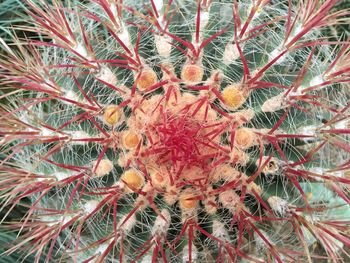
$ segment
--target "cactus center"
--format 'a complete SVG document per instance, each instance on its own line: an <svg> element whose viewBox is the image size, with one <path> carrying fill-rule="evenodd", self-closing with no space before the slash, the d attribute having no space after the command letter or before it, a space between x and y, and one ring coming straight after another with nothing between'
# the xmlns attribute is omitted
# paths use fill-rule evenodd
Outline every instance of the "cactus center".
<svg viewBox="0 0 350 263"><path fill-rule="evenodd" d="M200 125L197 123L185 117L172 117L167 121L160 124L157 130L160 137L160 141L165 148L164 154L168 156L170 161L171 161L175 164L179 162L187 160L194 164L203 163L203 160L200 155L197 148L198 141L202 140L200 132Z"/></svg>

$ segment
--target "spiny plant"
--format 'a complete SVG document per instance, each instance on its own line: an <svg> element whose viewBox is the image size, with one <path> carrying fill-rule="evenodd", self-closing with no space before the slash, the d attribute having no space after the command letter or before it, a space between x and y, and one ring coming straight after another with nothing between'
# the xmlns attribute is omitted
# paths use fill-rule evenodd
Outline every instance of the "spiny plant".
<svg viewBox="0 0 350 263"><path fill-rule="evenodd" d="M16 206L24 200L30 200L25 217L7 221L11 208L1 222L11 229L18 229L19 237L6 253L21 252L23 256L34 255L36 263L44 253L48 262L317 262L324 260L343 263L350 258L345 248L350 246L349 148L349 91L345 86L350 80L350 49L348 41L330 41L320 33L324 28L348 22L349 10L333 11L336 0L275 1L197 0L151 0L147 1L119 0L92 0L79 3L66 1L25 0L28 24L17 28L38 37L15 38L12 44L0 39L3 52L0 62L1 86L3 90L0 121L1 143L0 185L3 207ZM52 259L59 251L61 259Z"/></svg>
<svg viewBox="0 0 350 263"><path fill-rule="evenodd" d="M350 25L348 24L336 24L330 28L326 28L326 32L323 33L329 36L330 36L330 39L346 40L346 39L350 34ZM334 9L339 10L350 8L350 2L349 0L345 0L343 1L339 1ZM331 38L333 37L334 35L334 38Z"/></svg>

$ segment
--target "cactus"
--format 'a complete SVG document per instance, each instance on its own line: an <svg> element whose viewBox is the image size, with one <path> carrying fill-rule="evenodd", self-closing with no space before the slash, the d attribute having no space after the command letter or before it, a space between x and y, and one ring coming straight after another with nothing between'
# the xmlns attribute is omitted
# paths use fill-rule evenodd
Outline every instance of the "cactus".
<svg viewBox="0 0 350 263"><path fill-rule="evenodd" d="M19 237L5 253L10 254L18 250L26 256L34 255L37 263L44 254L47 262L315 262L322 260L341 262L349 258L345 248L350 246L349 147L349 70L350 50L348 42L326 40L321 33L324 28L347 22L348 10L333 11L336 0L304 1L168 0L93 0L81 2L25 0L28 17L27 25L17 27L31 35L27 38L15 38L11 45L0 39L4 53L0 58L1 94L1 142L0 187L4 207L30 201L25 216L16 220L6 220L12 209L2 218L3 225L19 231Z"/></svg>

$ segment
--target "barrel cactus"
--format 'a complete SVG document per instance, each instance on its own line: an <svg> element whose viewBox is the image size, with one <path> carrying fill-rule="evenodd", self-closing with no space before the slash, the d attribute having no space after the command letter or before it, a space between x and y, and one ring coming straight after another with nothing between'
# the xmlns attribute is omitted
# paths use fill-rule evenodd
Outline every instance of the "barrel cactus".
<svg viewBox="0 0 350 263"><path fill-rule="evenodd" d="M349 72L350 50L348 42L330 41L322 35L322 29L346 22L349 10L333 11L336 0L283 1L189 0L136 0L42 1L26 0L27 24L19 27L27 37L15 37L12 44L0 39L3 51L0 62L1 90L1 144L0 185L3 207L20 205L27 201L27 212L23 218L8 220L11 208L1 222L20 233L7 253L21 251L24 256L35 255L35 261L61 262L316 262L323 261L342 262L349 258L345 248L350 247L349 146Z"/></svg>

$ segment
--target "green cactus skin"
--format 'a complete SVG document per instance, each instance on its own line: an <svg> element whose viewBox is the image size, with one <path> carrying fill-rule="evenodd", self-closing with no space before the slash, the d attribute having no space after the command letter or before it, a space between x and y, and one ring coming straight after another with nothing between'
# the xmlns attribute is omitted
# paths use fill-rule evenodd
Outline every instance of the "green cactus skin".
<svg viewBox="0 0 350 263"><path fill-rule="evenodd" d="M37 263L44 254L46 262L316 262L345 262L349 258L345 248L350 246L349 147L350 122L349 117L350 48L348 42L330 41L321 35L321 29L347 22L349 10L331 11L337 0L284 1L188 0L92 0L81 3L73 2L25 0L28 17L27 25L17 28L37 37L15 38L12 45L0 39L4 55L0 59L1 102L0 131L1 139L0 188L4 207L30 201L26 215L18 220L7 220L11 210L3 217L3 224L20 231L18 238L6 254L20 251L26 255L34 255Z"/></svg>

